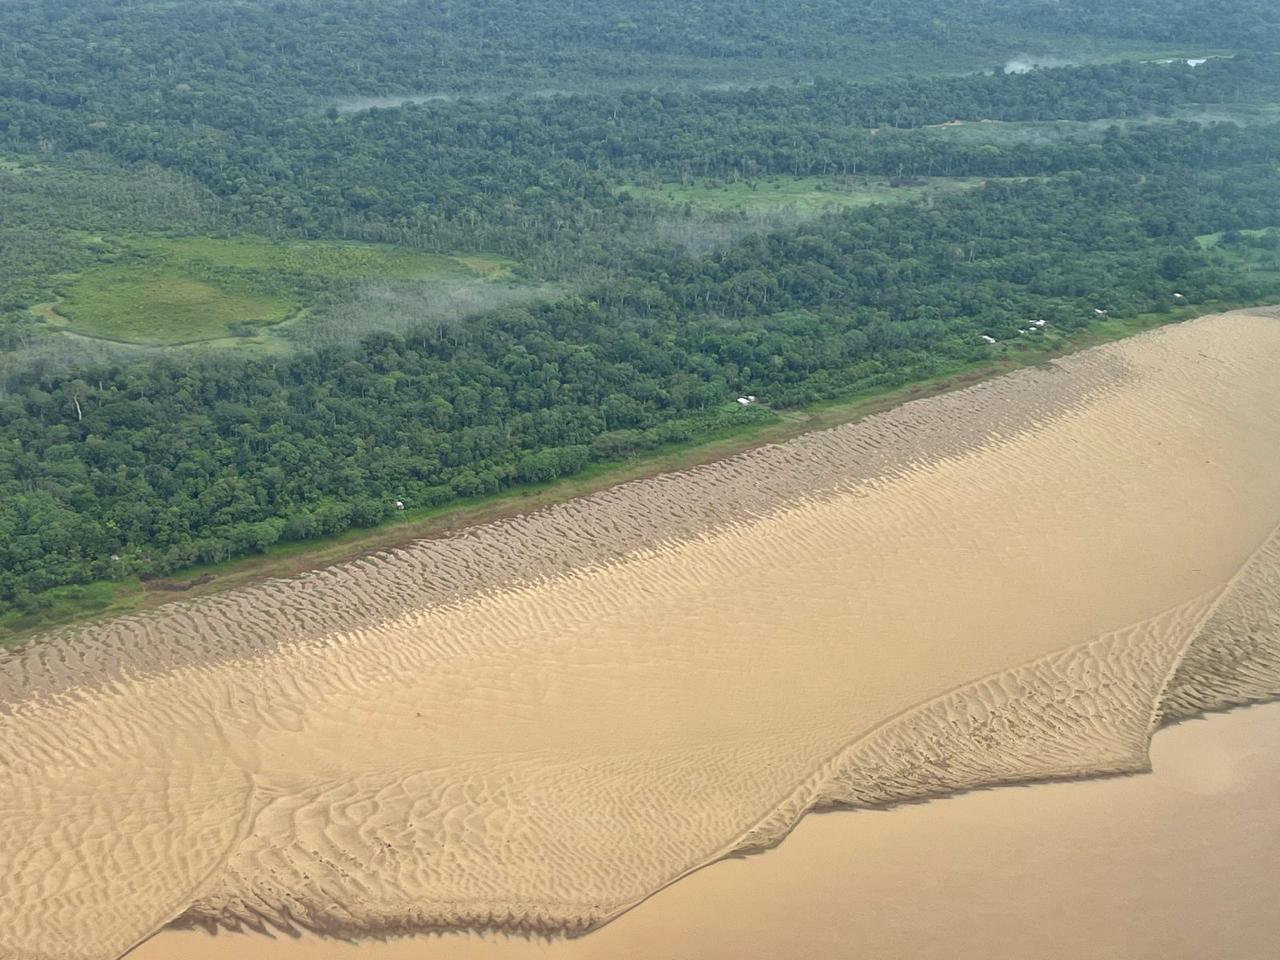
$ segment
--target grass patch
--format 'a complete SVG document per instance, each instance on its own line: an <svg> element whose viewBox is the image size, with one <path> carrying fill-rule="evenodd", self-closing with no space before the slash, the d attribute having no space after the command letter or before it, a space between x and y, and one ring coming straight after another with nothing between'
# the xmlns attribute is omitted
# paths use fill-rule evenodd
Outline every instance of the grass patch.
<svg viewBox="0 0 1280 960"><path fill-rule="evenodd" d="M16 611L0 614L0 649L12 645L12 638L60 623L127 612L137 606L132 600L133 594L128 590L120 590L124 584L107 581L100 581L94 583L53 588L40 595L42 607L34 612L22 613Z"/></svg>
<svg viewBox="0 0 1280 960"><path fill-rule="evenodd" d="M815 216L824 212L866 206L876 203L894 203L917 199L925 195L971 188L985 182L978 178L917 178L894 187L888 179L857 177L794 177L770 176L733 182L713 180L684 182L668 181L652 185L630 184L618 188L636 197L671 206L684 207L707 213L743 212L748 213L773 213L789 211L804 215Z"/></svg>
<svg viewBox="0 0 1280 960"><path fill-rule="evenodd" d="M1149 47L1126 45L1124 41L1117 42L1116 46L1106 49L1110 46L1106 41L1094 43L1095 51L1084 53L1078 57L1069 57L1068 60L1090 63L1107 64L1129 61L1137 61L1143 63L1165 63L1182 60L1203 60L1234 57L1237 51L1225 48Z"/></svg>
<svg viewBox="0 0 1280 960"><path fill-rule="evenodd" d="M20 160L8 157L0 156L0 171L8 173L19 174L31 169L33 165L27 164Z"/></svg>
<svg viewBox="0 0 1280 960"><path fill-rule="evenodd" d="M1196 238L1201 248L1224 269L1231 270L1248 277L1257 284L1273 287L1280 283L1280 226L1267 228L1229 231L1200 236Z"/></svg>
<svg viewBox="0 0 1280 960"><path fill-rule="evenodd" d="M1237 248L1251 248L1262 249L1270 247L1280 247L1280 226L1255 229L1248 229L1220 232L1197 236L1196 241L1202 250L1217 249L1225 252Z"/></svg>
<svg viewBox="0 0 1280 960"><path fill-rule="evenodd" d="M1148 54L1147 58L1140 61L1145 63L1166 64L1177 62L1184 62L1190 65L1196 65L1212 59L1230 58L1236 55L1235 51L1226 49L1198 50L1183 48L1159 51L1154 54Z"/></svg>
<svg viewBox="0 0 1280 960"><path fill-rule="evenodd" d="M416 281L491 280L511 275L512 261L481 255L454 257L376 244L293 241L279 242L256 236L216 237L169 237L147 235L122 238L83 237L91 266L57 281L58 300L35 308L35 313L77 335L147 346L167 346L253 338L299 313L320 290L346 282L371 279Z"/></svg>
<svg viewBox="0 0 1280 960"><path fill-rule="evenodd" d="M269 295L234 277L217 280L198 279L180 263L145 261L103 265L87 270L73 281L56 310L74 332L96 337L133 343L175 344L229 337L241 326L258 326L283 321L298 305L292 297Z"/></svg>
<svg viewBox="0 0 1280 960"><path fill-rule="evenodd" d="M1141 127L1166 126L1187 122L1201 125L1219 122L1229 122L1241 125L1270 124L1280 118L1280 104L1240 103L1179 104L1173 107L1165 114L1148 114L1132 117L1113 117L1089 120L999 120L995 119L955 120L920 128L932 137L972 144L989 144L999 146L1026 144L1036 146L1052 143L1069 142L1101 143L1112 129L1129 130Z"/></svg>
<svg viewBox="0 0 1280 960"><path fill-rule="evenodd" d="M468 255L450 258L480 276L489 279L510 278L516 262L494 255Z"/></svg>
<svg viewBox="0 0 1280 960"><path fill-rule="evenodd" d="M261 271L272 271L344 279L366 279L379 278L421 280L469 274L483 277L509 268L510 264L500 258L481 256L455 257L375 244L313 241L278 242L259 237L241 236L229 239L209 237L154 238L132 242L133 247L180 263Z"/></svg>

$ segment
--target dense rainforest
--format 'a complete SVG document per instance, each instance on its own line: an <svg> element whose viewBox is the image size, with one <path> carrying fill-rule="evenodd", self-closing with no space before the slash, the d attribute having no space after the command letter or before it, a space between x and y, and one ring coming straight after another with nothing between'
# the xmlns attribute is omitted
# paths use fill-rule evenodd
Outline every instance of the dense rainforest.
<svg viewBox="0 0 1280 960"><path fill-rule="evenodd" d="M1131 0L1121 5L1103 0L907 0L855 3L832 0L652 0L567 3L562 0L326 0L209 0L200 4L154 0L7 0L0 13L0 93L19 99L137 116L154 110L183 84L188 94L248 105L295 106L333 97L554 90L749 83L806 76L856 77L917 72L968 72L1017 59L1047 62L1095 56L1132 57L1188 48L1273 51L1280 13L1269 0Z"/></svg>
<svg viewBox="0 0 1280 960"><path fill-rule="evenodd" d="M1280 60L1263 41L1280 33L1272 4L1204 4L916 0L893 4L711 2L571 5L560 2L174 3L10 0L0 11L0 619L21 627L75 606L79 584L156 576L383 521L395 513L545 480L775 416L775 410L908 383L1072 336L1103 321L1280 295ZM227 337L189 348L179 335L215 306L227 315ZM444 309L442 283L475 298ZM1093 52L1106 61L1026 68ZM257 344L270 307L280 337ZM932 76L918 69L922 50L932 50ZM774 204L801 191L808 207ZM322 320L345 336L314 336Z"/></svg>

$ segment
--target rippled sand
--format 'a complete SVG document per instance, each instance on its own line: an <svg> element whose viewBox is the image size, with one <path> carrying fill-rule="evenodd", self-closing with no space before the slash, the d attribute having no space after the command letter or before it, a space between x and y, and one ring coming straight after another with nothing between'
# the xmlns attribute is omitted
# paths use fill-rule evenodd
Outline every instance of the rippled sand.
<svg viewBox="0 0 1280 960"><path fill-rule="evenodd" d="M1162 730L1152 742L1153 774L970 793L939 802L807 818L768 856L725 860L672 886L589 937L554 941L470 934L349 943L330 939L166 931L144 945L129 960L675 960L761 960L868 957L878 960L1169 960L1173 958L1259 959L1274 956L1280 913L1274 878L1280 857L1280 704L1268 704Z"/></svg>
<svg viewBox="0 0 1280 960"><path fill-rule="evenodd" d="M702 864L776 843L807 810L831 805L876 806L990 784L1144 769L1151 733L1162 720L1280 694L1280 388L1280 319L1242 312L1183 324L692 472L636 483L536 514L321 572L51 637L0 664L0 757L8 783L0 798L0 956L113 958L169 921L220 926L302 926L347 936L465 926L576 932L601 923Z"/></svg>

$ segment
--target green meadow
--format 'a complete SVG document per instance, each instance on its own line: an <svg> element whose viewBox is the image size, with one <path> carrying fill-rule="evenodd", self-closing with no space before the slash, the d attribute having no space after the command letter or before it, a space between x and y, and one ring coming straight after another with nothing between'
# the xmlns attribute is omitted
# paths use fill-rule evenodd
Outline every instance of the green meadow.
<svg viewBox="0 0 1280 960"><path fill-rule="evenodd" d="M688 206L703 213L769 213L792 212L807 216L815 216L827 211L914 200L928 194L966 189L983 183L980 178L915 178L900 186L891 186L889 180L882 178L845 177L796 177L771 176L733 181L700 180L685 183L669 181L653 185L628 184L620 189L636 197L676 207Z"/></svg>
<svg viewBox="0 0 1280 960"><path fill-rule="evenodd" d="M84 237L88 265L80 271L60 278L55 287L59 299L35 308L49 322L75 335L146 346L167 346L257 338L298 315L318 292L344 282L377 279L429 282L433 281L501 279L510 273L511 262L479 255L452 257L377 244L309 241L279 242L257 236L211 237L166 237L146 235L122 238Z"/></svg>

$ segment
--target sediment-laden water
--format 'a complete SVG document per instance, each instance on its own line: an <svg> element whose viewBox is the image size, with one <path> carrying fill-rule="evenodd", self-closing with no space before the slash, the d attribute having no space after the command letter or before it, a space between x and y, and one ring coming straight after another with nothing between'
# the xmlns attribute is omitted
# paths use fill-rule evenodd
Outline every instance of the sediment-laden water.
<svg viewBox="0 0 1280 960"><path fill-rule="evenodd" d="M1141 770L1160 722L1280 694L1280 318L1239 312L1182 324L708 467L616 488L566 505L319 572L47 637L0 663L0 954L17 958L114 958L166 924L299 927L352 936L466 927L579 933L603 922L703 864L777 843L808 810L839 805L873 807L987 785Z"/></svg>

